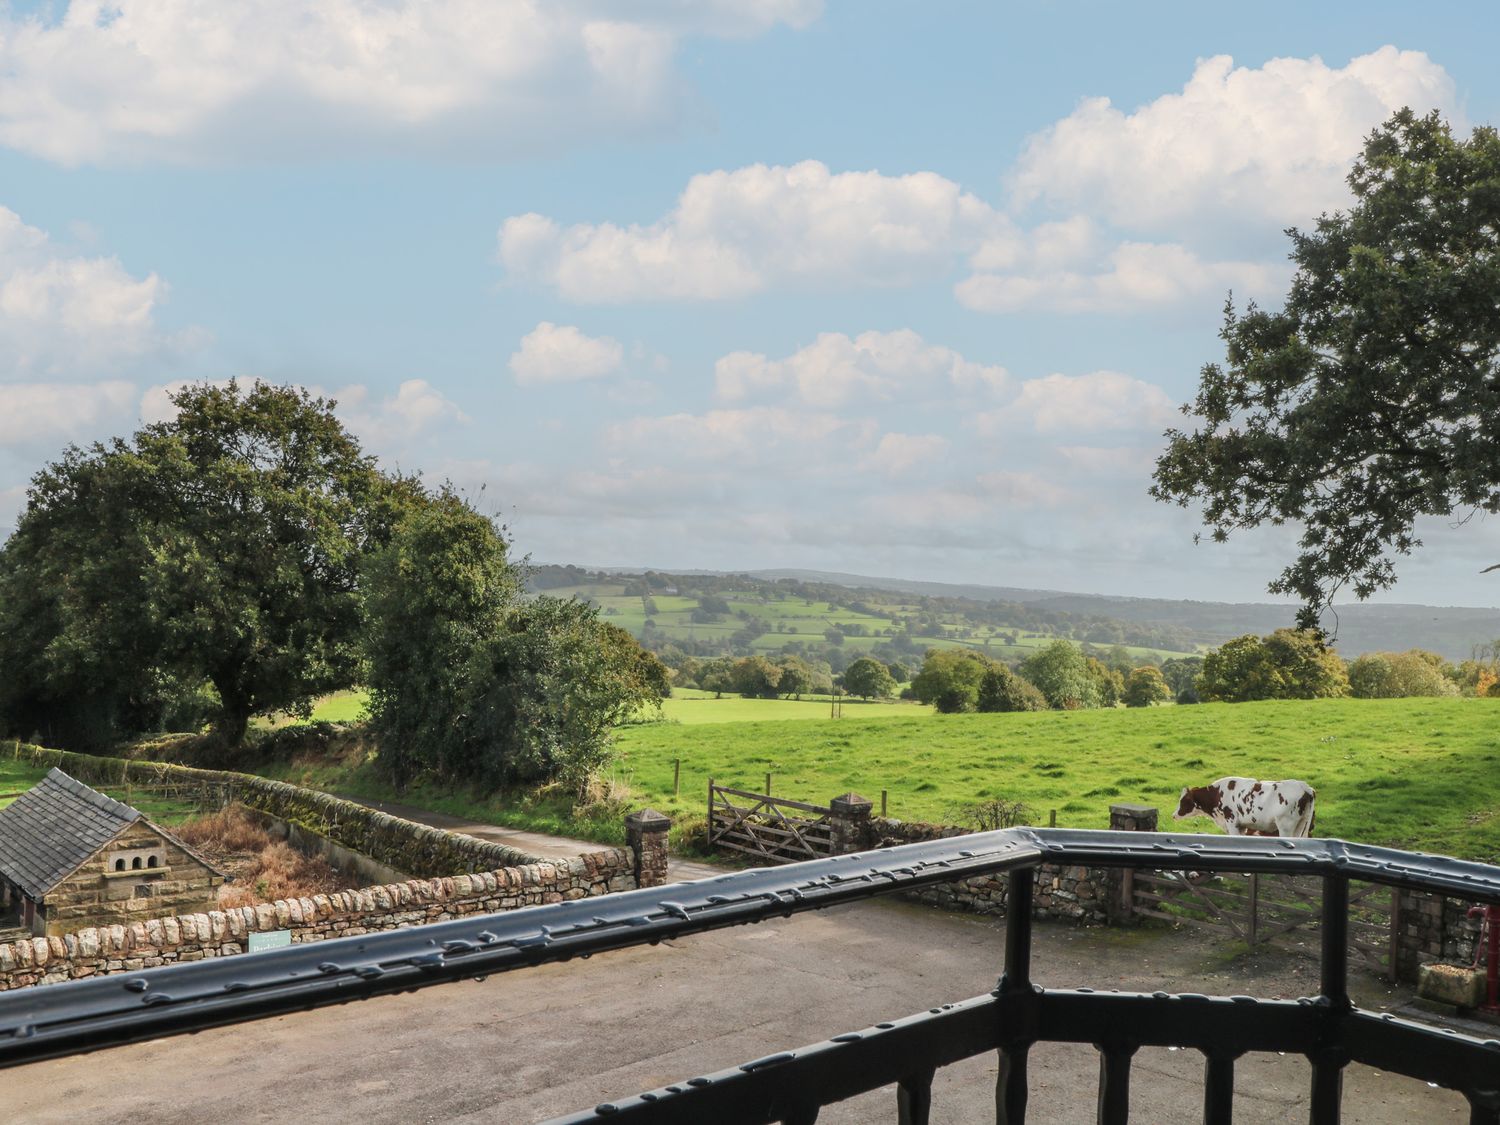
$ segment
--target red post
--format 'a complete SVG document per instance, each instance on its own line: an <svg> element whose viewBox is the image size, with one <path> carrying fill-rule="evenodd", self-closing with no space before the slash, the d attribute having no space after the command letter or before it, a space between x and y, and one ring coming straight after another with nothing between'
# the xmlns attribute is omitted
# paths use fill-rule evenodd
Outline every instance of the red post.
<svg viewBox="0 0 1500 1125"><path fill-rule="evenodd" d="M1488 938L1487 979L1487 1000L1483 1007L1485 1011L1500 1012L1500 906L1491 905L1483 907L1473 907L1467 912L1470 918L1483 914Z"/></svg>

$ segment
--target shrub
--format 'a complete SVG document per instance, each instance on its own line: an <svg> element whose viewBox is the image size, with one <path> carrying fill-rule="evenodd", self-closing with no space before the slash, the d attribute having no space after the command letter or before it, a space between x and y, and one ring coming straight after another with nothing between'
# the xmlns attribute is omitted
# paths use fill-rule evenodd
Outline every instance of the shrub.
<svg viewBox="0 0 1500 1125"><path fill-rule="evenodd" d="M1330 698L1350 695L1349 677L1343 662L1315 630L1278 629L1264 639L1250 634L1234 639L1207 655L1196 686L1204 701L1244 702L1253 700Z"/></svg>
<svg viewBox="0 0 1500 1125"><path fill-rule="evenodd" d="M1069 710L1098 707L1102 703L1100 678L1080 649L1068 641L1058 640L1026 658L1018 669L1021 675L1039 689L1053 708Z"/></svg>
<svg viewBox="0 0 1500 1125"><path fill-rule="evenodd" d="M980 684L975 708L981 712L1031 712L1048 710L1047 699L1033 684L1011 672L1007 667L997 664L986 670Z"/></svg>
<svg viewBox="0 0 1500 1125"><path fill-rule="evenodd" d="M1414 649L1401 653L1384 652L1365 654L1350 663L1348 671L1351 693L1358 698L1396 698L1450 696L1458 694L1458 687L1445 673L1446 663L1439 654Z"/></svg>
<svg viewBox="0 0 1500 1125"><path fill-rule="evenodd" d="M990 663L985 657L970 651L930 649L921 669L910 685L915 697L934 706L941 713L955 713L972 711L976 708L980 683Z"/></svg>
<svg viewBox="0 0 1500 1125"><path fill-rule="evenodd" d="M964 824L973 826L977 831L994 831L1028 823L1034 816L1034 810L1020 801L997 797L956 810L956 817Z"/></svg>
<svg viewBox="0 0 1500 1125"><path fill-rule="evenodd" d="M1127 681L1124 694L1124 701L1128 707L1145 707L1157 703L1167 702L1173 698L1173 693L1159 669L1153 666L1148 665L1133 669Z"/></svg>

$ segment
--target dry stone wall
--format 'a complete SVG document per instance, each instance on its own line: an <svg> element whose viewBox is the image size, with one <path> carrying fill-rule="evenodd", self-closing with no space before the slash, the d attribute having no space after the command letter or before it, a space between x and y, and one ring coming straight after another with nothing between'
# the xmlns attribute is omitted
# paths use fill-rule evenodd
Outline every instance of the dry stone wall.
<svg viewBox="0 0 1500 1125"><path fill-rule="evenodd" d="M200 801L207 807L237 801L249 808L302 827L392 869L423 878L484 871L536 862L538 858L515 848L411 822L338 797L247 774L151 762L106 758L8 742L0 753L44 767L55 767L90 785L132 785Z"/></svg>
<svg viewBox="0 0 1500 1125"><path fill-rule="evenodd" d="M26 939L0 945L0 991L243 953L252 934L288 930L293 943L305 943L444 921L466 915L492 913L599 895L636 887L636 854L629 849L610 849L564 861L539 863L427 880L420 880L226 910L217 910L85 929L58 937Z"/></svg>
<svg viewBox="0 0 1500 1125"><path fill-rule="evenodd" d="M1110 886L1109 872L1072 865L1043 864L1038 867L1034 887L1033 916L1089 924L1104 923L1107 919L1107 898ZM928 887L908 893L906 897L935 906L972 913L1004 915L1006 909L1008 880L1004 874L982 876ZM972 831L965 828L874 818L869 822L873 847L885 847L964 835Z"/></svg>

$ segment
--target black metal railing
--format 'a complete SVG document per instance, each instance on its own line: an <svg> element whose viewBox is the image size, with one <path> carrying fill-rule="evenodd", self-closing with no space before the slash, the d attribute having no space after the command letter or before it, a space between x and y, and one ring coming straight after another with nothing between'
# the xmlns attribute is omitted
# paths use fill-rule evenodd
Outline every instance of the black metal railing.
<svg viewBox="0 0 1500 1125"><path fill-rule="evenodd" d="M1357 1010L1346 991L1348 882L1357 879L1500 905L1500 868L1337 841L1028 829L1012 829L855 854L481 917L0 994L0 1065L8 1065L503 971L760 920L983 874L1009 873L1009 902L1003 975L992 993L609 1103L562 1119L567 1122L814 1122L821 1107L895 1082L901 1122L927 1122L935 1071L962 1059L997 1050L996 1121L1019 1125L1026 1117L1028 1052L1036 1042L1090 1043L1100 1050L1099 1121L1105 1125L1127 1121L1132 1054L1141 1047L1172 1046L1200 1051L1205 1059L1204 1121L1216 1125L1231 1121L1235 1060L1252 1051L1304 1054L1310 1061L1310 1121L1322 1125L1339 1121L1343 1067L1354 1061L1459 1091L1470 1101L1472 1125L1500 1125L1500 1042ZM1040 989L1031 984L1031 902L1035 867L1042 862L1111 867L1316 874L1324 881L1320 994L1294 1001L1179 994Z"/></svg>

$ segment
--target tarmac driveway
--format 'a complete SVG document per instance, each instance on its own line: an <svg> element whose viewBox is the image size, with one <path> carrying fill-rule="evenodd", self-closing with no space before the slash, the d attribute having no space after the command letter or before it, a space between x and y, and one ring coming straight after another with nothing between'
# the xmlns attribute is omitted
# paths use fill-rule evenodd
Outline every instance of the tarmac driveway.
<svg viewBox="0 0 1500 1125"><path fill-rule="evenodd" d="M6 1121L199 1123L217 1121L530 1122L984 992L993 987L1001 959L1003 924L886 899L469 982L17 1068L0 1076L0 1114ZM1198 934L1077 929L1038 923L1035 933L1035 977L1042 985L1295 996L1316 990L1316 965L1295 955L1235 960ZM1460 1095L1353 1066L1346 1073L1346 1122L1409 1125L1466 1121L1468 1111ZM1094 1120L1098 1062L1091 1048L1043 1044L1031 1056L1031 1120L1086 1125ZM1132 1119L1145 1123L1201 1121L1203 1059L1191 1051L1141 1050L1132 1071ZM1308 1066L1299 1056L1251 1055L1237 1065L1236 1121L1242 1125L1307 1120ZM984 1056L938 1072L934 1093L934 1122L993 1121L994 1056ZM825 1110L819 1122L895 1121L894 1087ZM1367 977L1355 982L1356 1002L1376 1009L1405 999Z"/></svg>

